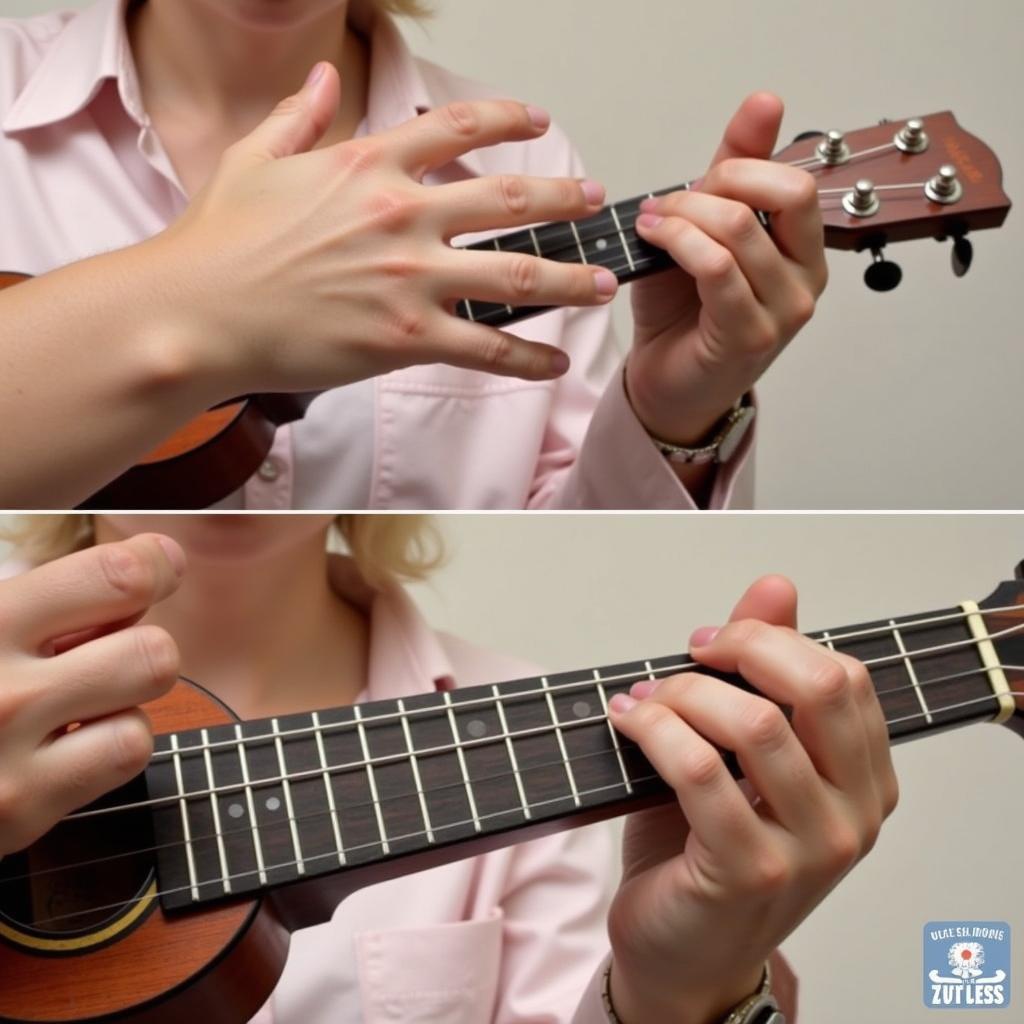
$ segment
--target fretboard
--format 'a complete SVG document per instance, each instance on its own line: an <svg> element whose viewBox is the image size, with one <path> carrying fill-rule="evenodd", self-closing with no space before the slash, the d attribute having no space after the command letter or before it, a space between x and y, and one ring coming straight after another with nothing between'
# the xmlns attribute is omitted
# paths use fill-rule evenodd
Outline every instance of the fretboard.
<svg viewBox="0 0 1024 1024"><path fill-rule="evenodd" d="M637 747L612 729L607 714L608 700L642 678L662 678L695 667L687 656L679 655L520 680L161 736L146 776L153 812L162 899L166 909L199 904L452 845L509 832L509 843L542 822L625 813L639 803L671 794ZM813 639L867 663L894 742L995 717L1000 708L979 648L961 608L810 634Z"/></svg>
<svg viewBox="0 0 1024 1024"><path fill-rule="evenodd" d="M675 264L665 251L649 245L636 233L636 223L645 194L610 206L584 220L548 224L508 234L466 247L470 250L521 253L555 261L604 267L614 273L622 284L671 267ZM490 326L500 327L548 311L548 307L516 307L465 299L456 304L456 314L462 318ZM656 196L686 189L686 184L649 194Z"/></svg>

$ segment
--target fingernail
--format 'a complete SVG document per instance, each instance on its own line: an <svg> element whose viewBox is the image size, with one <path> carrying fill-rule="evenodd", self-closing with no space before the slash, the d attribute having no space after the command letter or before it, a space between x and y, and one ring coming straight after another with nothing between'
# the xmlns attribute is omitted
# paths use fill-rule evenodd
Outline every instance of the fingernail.
<svg viewBox="0 0 1024 1024"><path fill-rule="evenodd" d="M662 222L664 218L652 214L644 213L637 220L637 225L642 228L649 229L653 229L659 226Z"/></svg>
<svg viewBox="0 0 1024 1024"><path fill-rule="evenodd" d="M623 693L618 693L613 696L609 702L609 707L618 713L623 713L627 712L637 705L638 702L631 697Z"/></svg>
<svg viewBox="0 0 1024 1024"><path fill-rule="evenodd" d="M659 205L659 199L655 197L649 197L644 199L640 205L640 210L644 212L648 212L652 213L656 211Z"/></svg>
<svg viewBox="0 0 1024 1024"><path fill-rule="evenodd" d="M571 365L570 357L563 350L556 350L551 353L550 361L551 375L559 377L567 373Z"/></svg>
<svg viewBox="0 0 1024 1024"><path fill-rule="evenodd" d="M711 643L720 631L718 627L702 627L693 632L690 639L690 647L704 647Z"/></svg>
<svg viewBox="0 0 1024 1024"><path fill-rule="evenodd" d="M551 116L546 110L529 104L526 108L531 121L537 129L545 129L549 127L551 123Z"/></svg>
<svg viewBox="0 0 1024 1024"><path fill-rule="evenodd" d="M180 546L174 541L168 537L162 536L158 536L156 539L165 552L177 576L181 577L184 573L186 565L186 561L184 553Z"/></svg>
<svg viewBox="0 0 1024 1024"><path fill-rule="evenodd" d="M660 681L656 680L644 680L633 684L630 690L630 696L634 698L638 701L646 699L654 693L658 686Z"/></svg>
<svg viewBox="0 0 1024 1024"><path fill-rule="evenodd" d="M326 71L326 62L319 62L313 67L308 76L304 87L308 87L316 83L322 78Z"/></svg>
<svg viewBox="0 0 1024 1024"><path fill-rule="evenodd" d="M615 295L618 289L618 280L614 273L605 268L595 268L593 271L598 295L607 298Z"/></svg>
<svg viewBox="0 0 1024 1024"><path fill-rule="evenodd" d="M589 180L583 180L580 184L584 195L589 205L596 206L602 206L606 195L606 190L603 185L597 182Z"/></svg>

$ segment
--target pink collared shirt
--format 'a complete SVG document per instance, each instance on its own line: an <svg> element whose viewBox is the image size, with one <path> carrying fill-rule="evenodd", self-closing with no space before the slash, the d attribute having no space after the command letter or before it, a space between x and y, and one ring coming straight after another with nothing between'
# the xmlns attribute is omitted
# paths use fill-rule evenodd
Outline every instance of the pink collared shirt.
<svg viewBox="0 0 1024 1024"><path fill-rule="evenodd" d="M608 309L557 311L515 326L521 336L562 347L572 357L573 368L562 381L539 383L514 381L442 365L404 369L361 384L331 390L315 401L305 419L278 432L271 454L256 475L223 505L236 508L505 509L538 508L695 508L693 500L644 431L626 399ZM101 0L83 11L52 13L25 20L0 20L0 269L37 275L101 252L130 246L159 232L181 214L188 200L145 111L124 25L124 0ZM380 15L364 26L372 46L368 112L361 131L376 134L450 100L494 96L492 91L412 56L391 19ZM541 141L474 152L427 178L428 185L498 173L582 176L582 165L567 139L556 126ZM717 474L710 507L749 506L753 491L749 437L729 467Z"/></svg>

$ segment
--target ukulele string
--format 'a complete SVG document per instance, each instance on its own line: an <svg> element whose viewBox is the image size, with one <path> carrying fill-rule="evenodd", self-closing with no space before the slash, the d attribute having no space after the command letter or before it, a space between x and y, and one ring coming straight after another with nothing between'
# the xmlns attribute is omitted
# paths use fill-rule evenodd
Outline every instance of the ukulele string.
<svg viewBox="0 0 1024 1024"><path fill-rule="evenodd" d="M253 825L235 829L221 830L193 837L188 840L175 840L150 846L57 866L0 880L0 886L48 874L72 870L114 860L202 842L244 835L253 836ZM465 780L438 786L428 792L419 788L386 797L345 805L346 813L372 807L382 809L385 802L425 797L452 789L464 789ZM599 750L515 769L511 776L522 778L523 773L557 767L572 767L589 758L610 755L610 750ZM919 683L920 688L952 682L964 678L989 672L994 668L1004 671L1024 671L1024 666L998 665L967 670ZM288 827L292 824L330 816L337 816L337 811L326 810L300 815L287 815L273 823L255 826L265 831ZM573 726L605 726L610 721L604 714L568 723L558 728ZM253 789L282 782L285 777L258 780L247 785L241 784L239 788ZM472 780L475 785L509 778L509 773L504 771ZM518 738L521 734L509 733L489 737L483 744L488 745L504 743L508 739ZM339 774L352 765L328 766L315 772L318 776ZM225 790L217 789L196 793L187 793L184 797L221 796ZM916 688L911 685L879 692L879 696ZM958 704L927 712L933 715L956 709ZM901 724L906 718L886 719L886 725ZM993 693L977 700L998 700L998 695ZM657 671L675 672L673 668L668 667ZM545 727L549 736L554 731L554 727ZM909 717L922 717L924 711ZM288 776L289 781L296 781L296 777ZM361 762L358 766L364 767L368 762ZM298 779L297 781L313 781L312 779Z"/></svg>
<svg viewBox="0 0 1024 1024"><path fill-rule="evenodd" d="M31 922L35 927L85 915L126 908L145 900L191 891L192 884L159 890L130 899ZM510 814L521 814L524 808L520 805L451 823L440 825L427 831L420 830L386 838L390 844L412 839L420 839L445 830L471 825L478 821ZM295 867L300 863L307 863L327 858L337 858L340 852L349 853L382 847L382 840L352 846L343 851L331 851L302 858L264 866L261 873L268 873L278 869ZM196 886L221 885L225 882L260 874L262 869L256 868L197 882ZM993 699L992 695L960 702L942 709L946 711L958 710ZM612 784L579 791L580 797L625 787L623 781ZM569 796L560 796L539 801L530 805L534 808L573 799ZM635 786L647 782L660 780L660 776L654 773L629 781ZM894 720L900 722L926 716L923 711ZM1009 690L1007 696L1024 698L1024 690ZM1024 670L1024 666L1006 666L1014 670ZM348 865L354 867L368 866L369 862L359 865Z"/></svg>
<svg viewBox="0 0 1024 1024"><path fill-rule="evenodd" d="M319 727L305 727L186 746L154 753L151 761L192 753L237 747L241 743L274 742L306 735L356 728L357 722L325 723ZM896 627L902 633L948 623L963 622L975 613L961 611L858 630L808 637L823 646L888 637ZM543 695L546 691L555 696L601 683L615 683L632 678L643 679L647 673L635 670L617 675L597 677L501 695L501 699L508 702ZM939 655L958 648L972 646L977 642L973 637L964 640L875 658L862 662L868 669L917 657ZM411 708L399 713L390 713L360 717L362 726L389 724L445 711L447 707L430 706L421 708ZM478 706L489 706L495 701L494 695L462 701L451 706L453 710L460 711ZM700 669L700 663L691 660L664 667L678 672ZM1024 605L1010 605L984 610L985 615L1024 611ZM1024 621L990 635L988 639L999 639L1024 629ZM95 812L79 812L81 817Z"/></svg>

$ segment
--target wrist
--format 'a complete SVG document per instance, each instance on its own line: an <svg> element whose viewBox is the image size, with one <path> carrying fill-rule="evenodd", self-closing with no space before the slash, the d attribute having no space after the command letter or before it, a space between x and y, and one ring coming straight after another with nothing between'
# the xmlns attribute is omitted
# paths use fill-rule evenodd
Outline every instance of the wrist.
<svg viewBox="0 0 1024 1024"><path fill-rule="evenodd" d="M665 984L664 979L640 979L639 983L620 967L613 956L608 975L608 997L620 1024L719 1024L726 1019L732 1010L759 989L766 975L763 963L749 970L739 970L716 986L706 989L694 987L678 990L672 985Z"/></svg>
<svg viewBox="0 0 1024 1024"><path fill-rule="evenodd" d="M712 442L725 418L749 389L737 384L735 389L707 389L699 394L686 394L678 388L664 389L664 381L653 383L634 370L632 360L627 360L624 381L627 398L635 415L648 434L666 443L685 448L699 448Z"/></svg>

